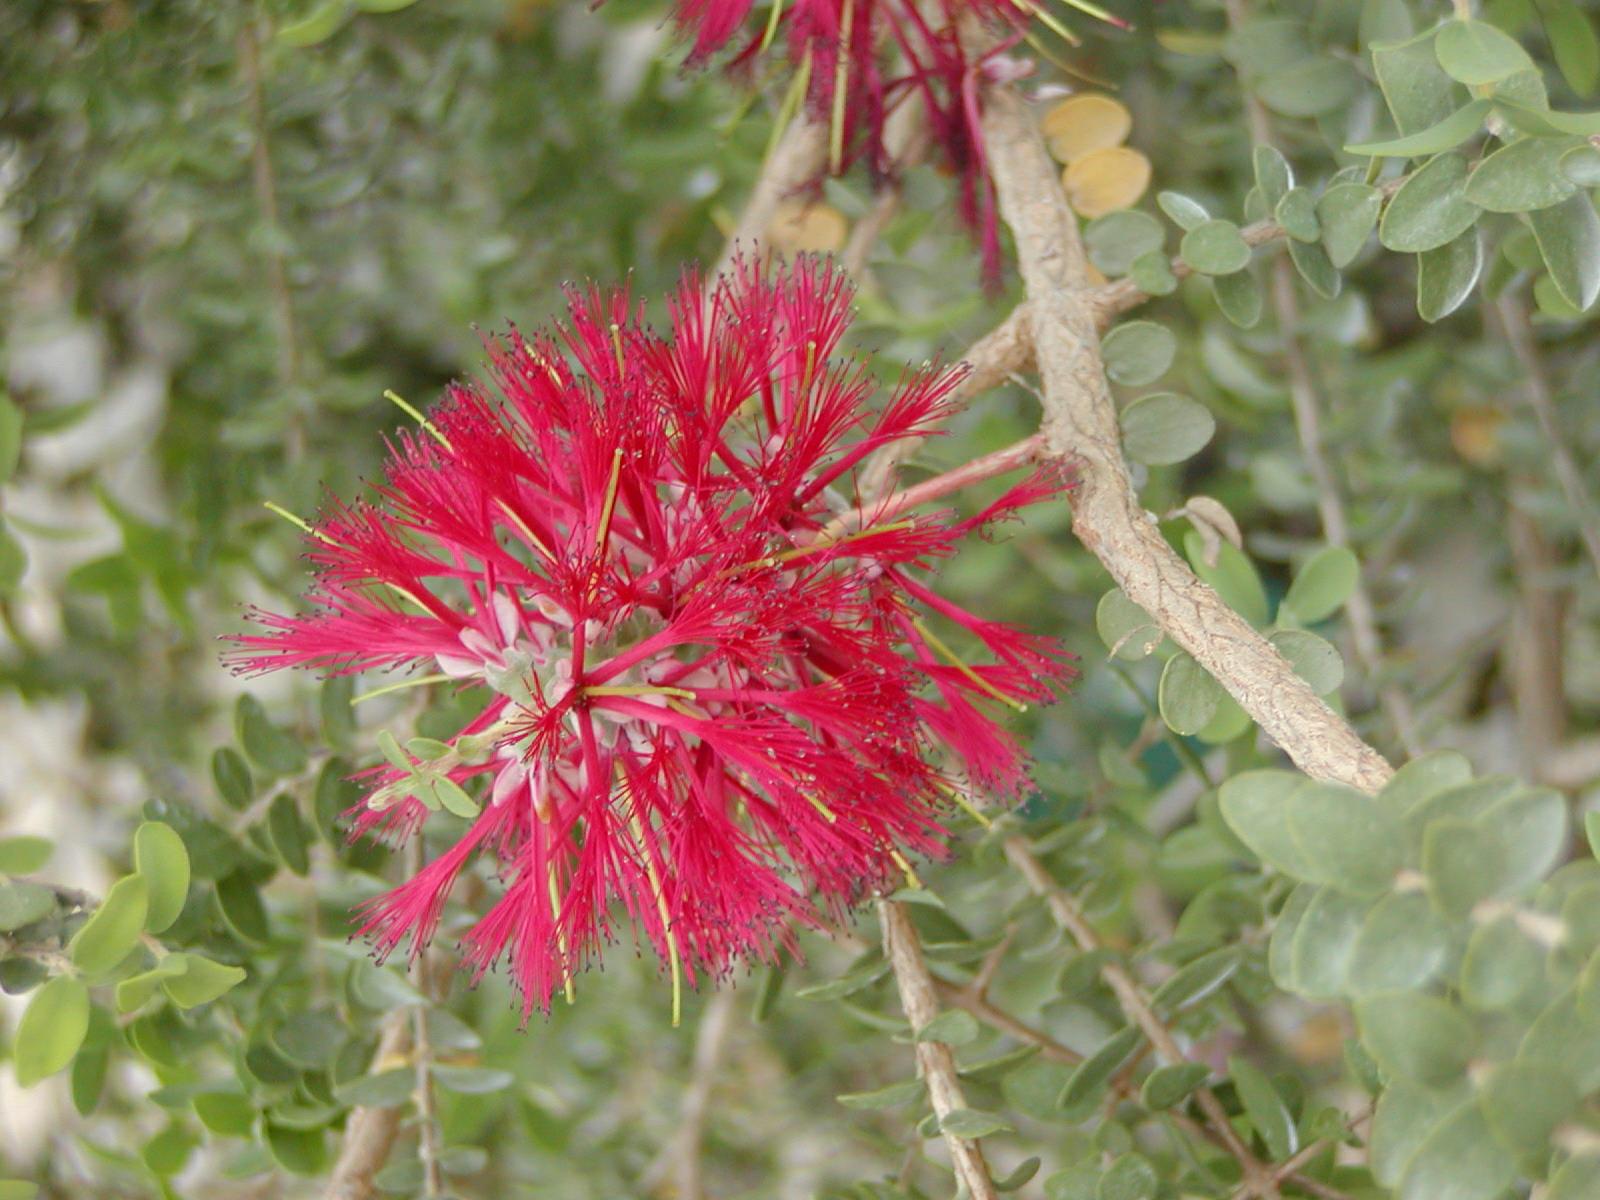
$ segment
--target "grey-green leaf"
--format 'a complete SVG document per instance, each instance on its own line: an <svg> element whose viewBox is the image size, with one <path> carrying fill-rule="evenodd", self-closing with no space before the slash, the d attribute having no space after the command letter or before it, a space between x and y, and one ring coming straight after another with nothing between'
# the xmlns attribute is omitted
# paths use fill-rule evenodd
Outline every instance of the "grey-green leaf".
<svg viewBox="0 0 1600 1200"><path fill-rule="evenodd" d="M1263 291L1251 270L1245 270L1226 275L1210 277L1211 287L1219 308L1230 322L1236 326L1247 329L1252 328L1259 322L1263 309Z"/></svg>
<svg viewBox="0 0 1600 1200"><path fill-rule="evenodd" d="M1423 252L1418 256L1417 303L1419 316L1429 323L1437 322L1455 311L1470 296L1480 277L1484 260L1481 240L1477 228L1470 228L1458 237L1442 246Z"/></svg>
<svg viewBox="0 0 1600 1200"><path fill-rule="evenodd" d="M1471 101L1437 123L1415 133L1393 139L1349 145L1345 148L1348 153L1367 156L1396 157L1421 157L1452 149L1479 132L1491 107L1490 100L1480 99Z"/></svg>
<svg viewBox="0 0 1600 1200"><path fill-rule="evenodd" d="M1470 86L1495 83L1534 66L1531 58L1516 40L1489 23L1477 20L1457 20L1448 22L1440 28L1435 43L1435 49L1441 68L1457 81Z"/></svg>
<svg viewBox="0 0 1600 1200"><path fill-rule="evenodd" d="M1165 465L1181 462L1193 456L1209 442L1215 431L1215 420L1209 409L1191 398L1173 393L1156 393L1139 398L1125 408L1120 415L1124 449L1132 459L1150 465Z"/></svg>
<svg viewBox="0 0 1600 1200"><path fill-rule="evenodd" d="M1359 580L1359 563L1354 553L1346 547L1331 545L1321 549L1305 562L1295 574L1283 602L1299 623L1315 624L1329 617L1341 607L1353 592Z"/></svg>
<svg viewBox="0 0 1600 1200"><path fill-rule="evenodd" d="M1158 688L1158 704L1161 716L1172 730L1180 734L1194 734L1206 725L1217 711L1224 690L1188 653L1180 652L1169 659L1162 673Z"/></svg>
<svg viewBox="0 0 1600 1200"><path fill-rule="evenodd" d="M1560 171L1561 157L1575 145L1571 138L1524 137L1503 147L1486 157L1471 173L1465 194L1467 200L1489 211L1510 213L1533 211L1557 204L1571 196L1577 187Z"/></svg>
<svg viewBox="0 0 1600 1200"><path fill-rule="evenodd" d="M1600 220L1587 193L1579 192L1558 205L1528 214L1528 218L1553 283L1562 297L1579 311L1588 310L1600 293Z"/></svg>
<svg viewBox="0 0 1600 1200"><path fill-rule="evenodd" d="M1390 200L1379 223L1379 237L1384 246L1394 251L1419 252L1442 246L1458 237L1476 222L1482 210L1465 199L1467 168L1466 159L1455 152L1438 155L1416 171Z"/></svg>
<svg viewBox="0 0 1600 1200"><path fill-rule="evenodd" d="M1355 259L1377 224L1383 204L1383 195L1377 188L1361 183L1339 183L1329 188L1317 201L1317 213L1323 244L1331 264L1341 270Z"/></svg>
<svg viewBox="0 0 1600 1200"><path fill-rule="evenodd" d="M1251 249L1241 234L1238 226L1229 221L1213 219L1204 222L1187 231L1180 245L1180 257L1196 271L1208 275L1226 275L1247 268L1251 258Z"/></svg>
<svg viewBox="0 0 1600 1200"><path fill-rule="evenodd" d="M1108 376L1117 383L1133 386L1141 386L1154 381L1170 368L1176 351L1176 338L1165 326L1149 321L1133 321L1117 326L1102 338L1102 352Z"/></svg>
<svg viewBox="0 0 1600 1200"><path fill-rule="evenodd" d="M1399 992L1367 997L1356 1002L1355 1013L1363 1044L1378 1062L1391 1072L1428 1086L1438 1086L1461 1076L1475 1048L1476 1036L1472 1022L1450 1003L1438 997L1415 992Z"/></svg>

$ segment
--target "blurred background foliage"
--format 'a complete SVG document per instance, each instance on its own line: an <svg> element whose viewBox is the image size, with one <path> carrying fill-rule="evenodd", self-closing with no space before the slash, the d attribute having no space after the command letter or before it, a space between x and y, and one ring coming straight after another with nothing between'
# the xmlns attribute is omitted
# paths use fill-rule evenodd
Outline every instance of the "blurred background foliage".
<svg viewBox="0 0 1600 1200"><path fill-rule="evenodd" d="M553 0L292 3L11 0L0 9L0 1196L322 1196L357 1107L403 1109L383 1194L733 1197L944 1197L954 1189L914 1075L910 1036L880 957L871 913L853 935L804 937L804 959L690 998L684 1029L670 1029L656 965L615 946L603 972L522 1032L496 979L473 992L437 965L376 967L346 940L348 910L404 867L334 828L349 770L376 760L367 727L410 714L423 735L449 736L461 716L445 700L413 715L400 700L351 709L349 687L274 676L243 692L216 652L249 601L291 607L304 582L297 532L261 506L315 512L326 490L350 495L397 422L386 388L420 403L479 366L480 334L559 313L565 281L629 279L641 298L660 296L689 261L716 257L770 137L781 80L750 93L714 72L685 74L660 4ZM1466 784L1466 765L1446 758L1392 811L1416 815L1409 841L1385 824L1315 826L1315 845L1350 852L1333 867L1276 857L1241 792L1219 805L1217 785L1279 760L1246 723L1161 683L1171 652L1070 536L1063 506L977 541L942 571L940 587L987 615L1060 637L1083 658L1072 695L1018 720L1038 762L1038 794L995 833L959 821L953 861L925 867L913 914L951 1007L939 1036L955 1046L997 1179L1050 1200L1232 1195L1239 1164L1197 1131L1192 1090L1207 1076L1247 1144L1280 1164L1316 1143L1283 1193L1411 1199L1597 1195L1600 875L1572 820L1600 772L1600 591L1582 536L1592 531L1594 323L1554 292L1520 216L1481 213L1471 233L1485 256L1475 295L1433 323L1419 316L1413 257L1367 239L1335 288L1291 283L1296 320L1273 304L1241 329L1202 275L1148 306L1157 348L1131 355L1119 393L1181 392L1214 418L1215 432L1181 462L1134 468L1145 505L1167 515L1199 495L1221 503L1244 530L1243 554L1223 546L1218 586L1241 611L1291 637L1310 627L1346 653L1330 697L1394 760L1433 748L1523 780L1413 809ZM1251 102L1304 184L1365 164L1342 147L1388 135L1369 48L1448 14L1401 0L1291 0L1252 12L1191 0L1117 9L1136 30L1084 29L1029 81L1044 101L1066 88L1114 89L1154 170L1150 190L1182 193L1240 223L1263 214ZM952 358L1004 316L1019 296L984 296L948 179L920 167L862 275L857 344L886 378L908 360ZM1571 110L1591 99L1599 67L1591 4L1493 0L1482 15L1517 36L1542 65L1553 105ZM1349 538L1376 609L1375 651L1354 645L1319 481L1291 391L1297 359L1315 393ZM1028 435L1039 409L1027 383L1006 384L955 420L910 469L945 468ZM1158 1065L1097 973L1128 961L1157 991L1158 1009L1202 1071ZM1010 863L1006 838L1021 830L1105 944L1091 950L1066 938ZM384 1042L394 1011L424 1012L436 1112L413 1103L417 1055ZM1392 896L1361 874L1372 827L1409 855ZM1347 972L1361 930L1428 972ZM842 227L872 203L859 175L826 184L821 201ZM190 886L158 929L179 835ZM1115 225L1100 225L1095 262L1127 272ZM1242 776L1293 814L1294 777ZM1165 245L1182 235L1150 197L1137 201ZM1271 294L1276 250L1258 254L1253 279ZM475 898L447 909L443 944Z"/></svg>

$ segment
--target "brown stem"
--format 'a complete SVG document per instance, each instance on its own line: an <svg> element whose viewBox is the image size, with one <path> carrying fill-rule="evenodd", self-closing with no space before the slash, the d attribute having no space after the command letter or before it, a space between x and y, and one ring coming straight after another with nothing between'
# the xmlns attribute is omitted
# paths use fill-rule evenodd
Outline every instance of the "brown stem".
<svg viewBox="0 0 1600 1200"><path fill-rule="evenodd" d="M734 992L725 988L714 993L707 1002L699 1023L690 1080L681 1100L678 1123L674 1136L642 1176L642 1185L653 1192L669 1177L674 1180L676 1200L703 1200L705 1194L701 1154L703 1137L713 1089L723 1061L734 1016Z"/></svg>
<svg viewBox="0 0 1600 1200"><path fill-rule="evenodd" d="M324 1200L368 1200L377 1195L374 1179L385 1163L398 1135L404 1111L404 1105L391 1106L359 1106L351 1110L346 1121L339 1153L324 1194ZM378 1046L373 1059L375 1064L391 1063L409 1050L412 1024L410 1010L402 1008L389 1013L382 1023Z"/></svg>
<svg viewBox="0 0 1600 1200"><path fill-rule="evenodd" d="M1096 308L1085 286L1086 263L1075 217L1066 203L1056 172L1023 101L1007 85L991 88L983 117L983 130L1004 217L1014 232L1021 272L1029 298L1034 345L1043 385L1044 427L1050 450L1075 468L1077 483L1072 496L1073 530L1108 570L1127 597L1142 608L1223 686L1276 744L1308 775L1376 792L1393 773L1391 766L1313 692L1265 638L1202 583L1161 535L1154 518L1138 501L1121 450L1117 414L1100 358Z"/></svg>
<svg viewBox="0 0 1600 1200"><path fill-rule="evenodd" d="M879 905L885 952L896 980L902 1006L914 1032L926 1027L939 1013L936 985L924 961L918 938L902 904L884 899ZM916 1059L935 1114L942 1120L951 1113L968 1107L957 1075L954 1054L947 1044L931 1041L918 1041L915 1047ZM943 1131L957 1177L974 1200L999 1200L979 1142Z"/></svg>

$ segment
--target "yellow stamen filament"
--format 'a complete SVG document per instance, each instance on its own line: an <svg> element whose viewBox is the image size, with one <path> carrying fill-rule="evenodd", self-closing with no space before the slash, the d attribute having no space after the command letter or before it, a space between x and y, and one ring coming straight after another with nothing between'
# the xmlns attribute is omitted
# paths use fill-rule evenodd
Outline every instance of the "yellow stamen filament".
<svg viewBox="0 0 1600 1200"><path fill-rule="evenodd" d="M597 528L596 549L603 552L610 532L610 527L617 494L624 451L620 446L614 452L610 475L605 493L599 522Z"/></svg>
<svg viewBox="0 0 1600 1200"><path fill-rule="evenodd" d="M765 29L759 48L759 53L765 53L771 46L775 38L783 8L783 0L772 0L768 23Z"/></svg>
<svg viewBox="0 0 1600 1200"><path fill-rule="evenodd" d="M502 499L496 499L496 505L526 541L547 559L553 561L555 557L542 540L537 536L520 516Z"/></svg>
<svg viewBox="0 0 1600 1200"><path fill-rule="evenodd" d="M564 933L560 931L558 925L557 940L558 949L563 959L563 985L565 998L568 1005L575 1003L575 990L574 981L565 961L567 949L567 940ZM553 867L547 874L547 881L553 924L561 908L561 898Z"/></svg>
<svg viewBox="0 0 1600 1200"><path fill-rule="evenodd" d="M385 390L384 396L417 422L433 438L448 451L453 449L446 436L420 411L392 390Z"/></svg>
<svg viewBox="0 0 1600 1200"><path fill-rule="evenodd" d="M589 685L582 688L582 694L595 697L614 696L638 696L653 695L672 696L693 699L697 696L694 691L678 687L651 685Z"/></svg>
<svg viewBox="0 0 1600 1200"><path fill-rule="evenodd" d="M986 693L1019 712L1027 711L1026 705L1002 693L979 675L936 635L931 630L919 617L913 620L913 626L935 652L943 656L949 663Z"/></svg>
<svg viewBox="0 0 1600 1200"><path fill-rule="evenodd" d="M620 326L616 323L611 323L609 327L619 374L626 374L624 353L620 334Z"/></svg>
<svg viewBox="0 0 1600 1200"><path fill-rule="evenodd" d="M328 545L335 546L340 545L336 541L321 531L313 527L302 518L283 507L271 501L264 501L263 506L270 511L291 523L308 535L314 537Z"/></svg>
<svg viewBox="0 0 1600 1200"><path fill-rule="evenodd" d="M838 173L842 166L845 114L845 95L848 79L850 46L853 23L854 0L845 0L841 17L840 40L837 50L830 130L830 168L832 173Z"/></svg>
<svg viewBox="0 0 1600 1200"><path fill-rule="evenodd" d="M992 829L995 825L989 817L974 806L969 797L959 789L941 782L939 786L943 789L958 806L966 812L985 829Z"/></svg>
<svg viewBox="0 0 1600 1200"><path fill-rule="evenodd" d="M415 687L450 681L452 677L441 673L404 680L369 691L353 697L349 702L352 707L374 698Z"/></svg>
<svg viewBox="0 0 1600 1200"><path fill-rule="evenodd" d="M891 858L902 871L910 888L921 890L923 886L922 882L909 862L898 849L890 849Z"/></svg>

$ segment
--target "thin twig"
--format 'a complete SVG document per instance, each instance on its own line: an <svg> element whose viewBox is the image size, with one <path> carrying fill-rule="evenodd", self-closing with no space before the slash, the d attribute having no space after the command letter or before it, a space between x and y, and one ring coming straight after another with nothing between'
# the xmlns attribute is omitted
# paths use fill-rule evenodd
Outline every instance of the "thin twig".
<svg viewBox="0 0 1600 1200"><path fill-rule="evenodd" d="M423 1196L431 1200L444 1195L442 1164L442 1137L437 1115L434 1083L432 1046L427 1024L428 1006L416 1006L413 1016L413 1056L416 1075L415 1099L418 1111L418 1154L423 1172ZM412 958L409 972L413 985L425 995L432 996L427 951ZM407 849L407 874L414 879L424 869L423 839L420 829L413 837Z"/></svg>
<svg viewBox="0 0 1600 1200"><path fill-rule="evenodd" d="M398 1136L405 1105L389 1106L359 1106L352 1109L346 1120L338 1158L331 1173L323 1200L369 1200L377 1194L374 1179L385 1163ZM375 1065L390 1063L405 1055L410 1045L412 1023L410 1010L402 1008L390 1012L382 1022L378 1044L373 1060Z"/></svg>
<svg viewBox="0 0 1600 1200"><path fill-rule="evenodd" d="M670 1176L675 1181L675 1200L702 1200L705 1194L701 1156L702 1144L713 1089L722 1064L732 1027L735 1008L733 990L725 988L713 993L705 1006L699 1022L690 1080L681 1098L677 1125L672 1138L641 1177L641 1185L648 1190L654 1190Z"/></svg>
<svg viewBox="0 0 1600 1200"><path fill-rule="evenodd" d="M247 23L238 36L239 53L248 92L248 105L254 136L252 151L252 176L254 193L260 216L269 233L266 254L267 283L272 300L277 336L277 371L279 383L286 389L294 386L300 377L301 353L285 257L281 249L280 212L272 163L257 32L253 23ZM296 401L290 410L285 449L286 457L293 462L303 455L305 444L305 433Z"/></svg>
<svg viewBox="0 0 1600 1200"><path fill-rule="evenodd" d="M1121 449L1117 414L1100 358L1096 311L1085 285L1087 265L1076 222L1029 111L1009 85L991 87L983 113L983 129L1003 214L1014 231L1022 276L1028 292L1035 349L1043 384L1044 430L1051 450L1074 468L1073 529L1127 595L1223 686L1271 739L1308 775L1375 792L1392 776L1392 767L1321 700L1267 640L1196 577L1163 536L1137 497Z"/></svg>
<svg viewBox="0 0 1600 1200"><path fill-rule="evenodd" d="M1600 517L1582 475L1569 449L1569 441L1560 428L1551 387L1535 343L1523 298L1508 288L1491 307L1520 370L1524 396L1539 425L1552 469L1563 495L1576 520L1579 534L1592 567L1600 575Z"/></svg>
<svg viewBox="0 0 1600 1200"><path fill-rule="evenodd" d="M895 977L903 1009L914 1032L924 1029L939 1013L936 984L926 965L915 930L901 903L884 899L879 904L885 951ZM934 1041L917 1041L915 1049L919 1070L927 1089L933 1110L942 1122L951 1113L968 1107L957 1074L954 1055L949 1045ZM942 1130L956 1174L974 1200L999 1200L979 1142Z"/></svg>
<svg viewBox="0 0 1600 1200"><path fill-rule="evenodd" d="M1004 852L1035 894L1043 899L1057 924L1072 937L1083 952L1099 949L1102 943L1073 898L1056 884L1021 836L1013 835L1004 841ZM1128 1018L1137 1025L1158 1053L1171 1065L1189 1061L1133 976L1114 959L1103 964L1100 973ZM1277 1195L1276 1183L1234 1130L1220 1102L1209 1088L1196 1089L1195 1100L1212 1131L1239 1164L1250 1194L1269 1198Z"/></svg>

